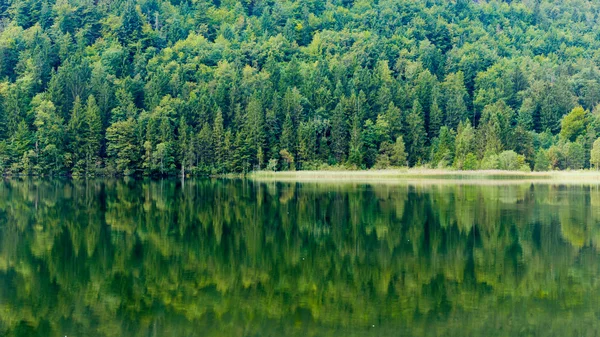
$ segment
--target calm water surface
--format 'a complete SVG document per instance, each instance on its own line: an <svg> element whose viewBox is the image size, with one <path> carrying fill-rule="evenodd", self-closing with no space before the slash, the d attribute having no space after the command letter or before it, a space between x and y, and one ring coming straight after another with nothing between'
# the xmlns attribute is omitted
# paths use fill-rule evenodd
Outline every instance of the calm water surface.
<svg viewBox="0 0 600 337"><path fill-rule="evenodd" d="M599 336L600 329L600 186L573 186L526 183L503 185L421 183L392 185L293 183L262 183L229 180L161 181L107 180L73 181L49 180L5 180L0 183L0 336L344 336Z"/></svg>

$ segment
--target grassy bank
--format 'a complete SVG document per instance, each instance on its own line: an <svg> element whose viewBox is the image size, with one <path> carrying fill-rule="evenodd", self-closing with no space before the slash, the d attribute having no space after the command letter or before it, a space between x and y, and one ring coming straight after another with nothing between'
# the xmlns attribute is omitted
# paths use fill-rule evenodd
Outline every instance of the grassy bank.
<svg viewBox="0 0 600 337"><path fill-rule="evenodd" d="M248 178L258 181L299 181L338 182L366 182L405 183L409 182L430 183L453 183L457 182L480 183L514 183L535 182L558 183L587 183L600 184L600 171L583 170L577 171L564 171L532 172L489 170L465 171L434 169L410 168L412 169L368 170L346 171L287 171L283 172L261 171L249 173Z"/></svg>

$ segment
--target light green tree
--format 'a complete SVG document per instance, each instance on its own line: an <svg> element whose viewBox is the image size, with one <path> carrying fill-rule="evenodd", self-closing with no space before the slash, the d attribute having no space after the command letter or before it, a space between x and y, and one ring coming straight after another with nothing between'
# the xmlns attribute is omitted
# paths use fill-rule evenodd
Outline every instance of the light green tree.
<svg viewBox="0 0 600 337"><path fill-rule="evenodd" d="M590 162L591 166L598 170L600 169L600 138L598 138L594 141L593 146L591 151Z"/></svg>

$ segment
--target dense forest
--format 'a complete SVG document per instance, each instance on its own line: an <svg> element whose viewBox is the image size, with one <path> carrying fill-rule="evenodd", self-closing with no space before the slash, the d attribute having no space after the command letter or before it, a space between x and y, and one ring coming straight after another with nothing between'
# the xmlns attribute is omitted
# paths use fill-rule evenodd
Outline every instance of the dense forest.
<svg viewBox="0 0 600 337"><path fill-rule="evenodd" d="M276 170L426 166L434 168L539 170L595 168L600 166L600 19L600 2L583 0L470 1L414 0L0 0L0 169L3 174L56 175L160 175L244 172L261 169Z"/></svg>

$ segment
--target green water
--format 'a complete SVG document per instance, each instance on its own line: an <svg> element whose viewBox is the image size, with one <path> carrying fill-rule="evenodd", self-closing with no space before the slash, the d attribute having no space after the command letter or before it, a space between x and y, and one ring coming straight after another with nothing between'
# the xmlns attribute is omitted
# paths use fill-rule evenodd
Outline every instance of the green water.
<svg viewBox="0 0 600 337"><path fill-rule="evenodd" d="M0 183L0 336L352 336L598 336L600 332L600 186L575 186L518 184L514 185L433 184L405 185L259 183L237 180L155 181L113 180L70 181L54 180L6 180Z"/></svg>

